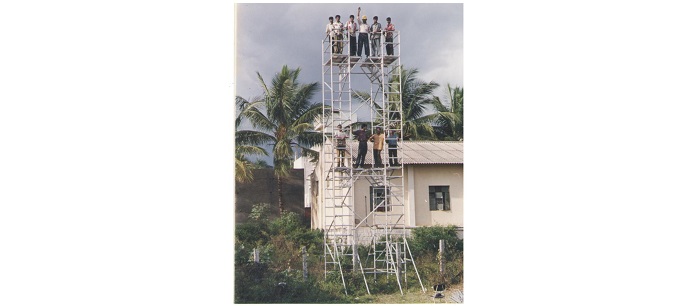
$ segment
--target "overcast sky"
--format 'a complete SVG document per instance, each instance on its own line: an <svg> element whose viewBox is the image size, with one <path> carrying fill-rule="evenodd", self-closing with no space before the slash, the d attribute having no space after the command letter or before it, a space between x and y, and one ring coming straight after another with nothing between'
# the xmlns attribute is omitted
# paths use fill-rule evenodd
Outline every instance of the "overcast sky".
<svg viewBox="0 0 700 306"><path fill-rule="evenodd" d="M238 3L236 7L235 25L236 73L236 95L249 99L261 94L255 72L260 72L267 84L285 63L292 68L301 67L301 83L321 82L321 42L325 35L325 28L329 16L341 15L341 21L346 22L350 14L356 15L358 6L362 7L361 15L367 15L369 24L373 16L378 16L383 28L386 24L386 17L391 17L396 29L401 32L401 63L408 68L416 68L420 70L419 77L425 81L434 81L442 85L448 83L463 87L463 7L462 3L444 4L264 4ZM444 93L441 87L434 93L440 95Z"/></svg>

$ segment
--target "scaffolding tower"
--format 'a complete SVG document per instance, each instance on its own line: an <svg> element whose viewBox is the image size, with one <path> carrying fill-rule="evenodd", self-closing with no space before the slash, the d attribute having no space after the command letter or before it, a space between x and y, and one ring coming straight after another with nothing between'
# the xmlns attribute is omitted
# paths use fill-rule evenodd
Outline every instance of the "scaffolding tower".
<svg viewBox="0 0 700 306"><path fill-rule="evenodd" d="M403 158L401 132L403 125L401 91L400 33L393 30L393 40L387 41L383 34L378 52L364 57L350 55L347 34L341 41L330 35L322 42L323 112L322 129L324 137L320 161L322 165L324 181L321 191L323 200L321 204L324 226L324 270L326 278L333 273L341 280L347 295L346 276L349 271L358 271L362 274L366 289L369 294L368 275L375 282L382 276L388 280L395 279L402 294L408 280L408 274L414 272L424 292L425 290L408 245L405 215ZM337 142L334 136L338 131L337 125L351 138L353 129L359 128L357 115L369 118L367 134L371 134L378 128L386 135L393 133L398 136L397 165L390 165L387 145L381 152L381 166L372 158L373 164L368 167L353 168L353 158L356 154L358 142L347 140L346 149L339 151ZM358 209L354 197L354 186L360 180L365 180L370 186L371 207L365 210ZM370 247L363 266L362 255L357 252L360 244ZM367 84L369 91L362 94L352 88L358 84ZM393 52L388 54L387 46L393 46ZM372 154L372 149L368 148L368 159Z"/></svg>

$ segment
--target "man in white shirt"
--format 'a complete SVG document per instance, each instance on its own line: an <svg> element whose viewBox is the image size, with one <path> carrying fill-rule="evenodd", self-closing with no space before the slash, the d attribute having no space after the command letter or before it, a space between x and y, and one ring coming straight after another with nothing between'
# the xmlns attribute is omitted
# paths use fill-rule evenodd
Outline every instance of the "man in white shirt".
<svg viewBox="0 0 700 306"><path fill-rule="evenodd" d="M335 18L336 20L333 24L333 31L335 40L334 47L334 53L338 54L342 53L343 47L342 43L343 37L343 23L339 20L341 19L340 15L336 15Z"/></svg>
<svg viewBox="0 0 700 306"><path fill-rule="evenodd" d="M336 141L336 147L338 155L337 167L345 167L345 163L346 141L347 135L343 130L342 125L338 124L340 125L337 126L338 130L334 136L334 137Z"/></svg>
<svg viewBox="0 0 700 306"><path fill-rule="evenodd" d="M331 41L330 38L331 33L332 35L333 29L333 18L331 15L329 18L329 24L327 24L326 29L326 38L329 39L329 43Z"/></svg>
<svg viewBox="0 0 700 306"><path fill-rule="evenodd" d="M372 52L372 56L374 57L378 57L381 50L380 45L380 39L382 31L380 22L379 24L378 21L378 16L374 16L373 19L373 23L370 28L371 37Z"/></svg>
<svg viewBox="0 0 700 306"><path fill-rule="evenodd" d="M370 54L369 49L369 41L368 36L369 30L369 26L366 22L368 17L362 15L362 21L359 26L358 45L357 56L361 56L364 47L365 53L365 57L369 57ZM360 12L360 10L358 7L358 17Z"/></svg>
<svg viewBox="0 0 700 306"><path fill-rule="evenodd" d="M350 20L346 23L346 28L348 36L350 43L350 56L356 56L356 51L357 47L356 42L356 37L357 25L354 21L354 15L349 16Z"/></svg>

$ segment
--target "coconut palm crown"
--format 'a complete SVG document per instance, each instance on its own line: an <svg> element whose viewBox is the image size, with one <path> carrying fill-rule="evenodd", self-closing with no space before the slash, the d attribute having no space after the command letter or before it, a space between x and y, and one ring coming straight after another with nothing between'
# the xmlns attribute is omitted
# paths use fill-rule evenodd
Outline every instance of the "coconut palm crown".
<svg viewBox="0 0 700 306"><path fill-rule="evenodd" d="M454 87L447 83L447 101L443 103L439 97L434 97L433 106L437 112L434 116L435 125L434 129L437 137L441 140L448 140L461 141L463 137L463 88L459 87L460 86Z"/></svg>
<svg viewBox="0 0 700 306"><path fill-rule="evenodd" d="M416 68L405 69L402 65L400 79L396 76L389 81L390 91L397 91L401 88L401 102L403 121L402 133L401 137L405 140L435 140L436 138L434 129L432 123L435 118L432 113L433 99L432 93L440 84L433 82L425 82L417 77L419 70ZM382 109L371 97L369 92L354 92L353 97L365 103L369 103L378 113L381 118ZM389 101L398 101L399 98L398 94L390 94L386 96Z"/></svg>
<svg viewBox="0 0 700 306"><path fill-rule="evenodd" d="M254 129L237 131L237 138L248 143L272 145L273 166L278 185L278 201L280 212L284 211L284 203L281 190L282 179L288 176L292 167L295 150L301 151L303 155L314 158L318 158L318 152L312 151L312 146L322 143L322 134L314 129L314 120L322 114L322 103L312 103L311 99L318 88L318 83L301 84L298 80L300 69L289 69L285 64L280 72L275 75L268 86L261 75L257 73L258 80L263 91L262 97L251 102L239 97L243 106L240 114L249 121Z"/></svg>

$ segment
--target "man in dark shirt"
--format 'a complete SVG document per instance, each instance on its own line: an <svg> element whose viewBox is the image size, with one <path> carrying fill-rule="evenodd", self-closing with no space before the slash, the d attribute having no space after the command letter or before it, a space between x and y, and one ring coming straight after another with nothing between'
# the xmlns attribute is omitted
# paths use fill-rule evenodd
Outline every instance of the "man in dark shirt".
<svg viewBox="0 0 700 306"><path fill-rule="evenodd" d="M367 124L362 124L360 130L353 131L353 135L355 135L359 143L358 155L355 163L353 166L354 168L358 168L364 165L365 158L368 149L367 145L368 137L366 133L367 128Z"/></svg>

